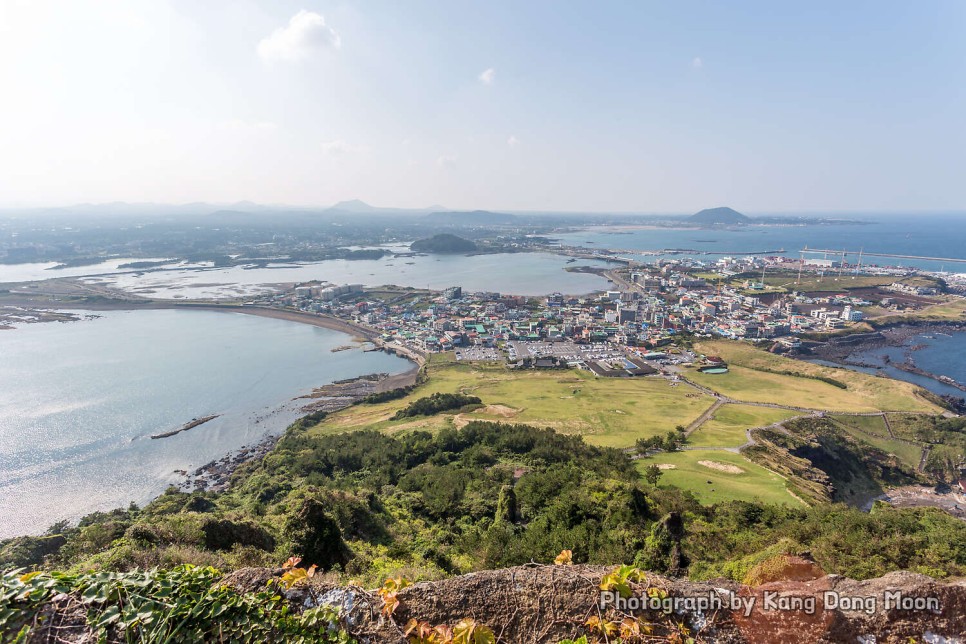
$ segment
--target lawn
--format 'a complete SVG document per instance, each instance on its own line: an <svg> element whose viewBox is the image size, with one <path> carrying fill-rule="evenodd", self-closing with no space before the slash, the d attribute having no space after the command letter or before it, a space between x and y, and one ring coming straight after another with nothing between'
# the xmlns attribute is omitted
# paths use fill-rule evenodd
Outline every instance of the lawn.
<svg viewBox="0 0 966 644"><path fill-rule="evenodd" d="M765 426L799 415L799 412L781 409L766 408L736 404L726 404L717 410L713 417L700 426L697 430L690 434L688 444L692 446L711 447L739 447L747 441L746 429Z"/></svg>
<svg viewBox="0 0 966 644"><path fill-rule="evenodd" d="M819 410L854 412L886 410L937 413L943 411L917 394L919 388L913 384L842 369L826 367L773 354L743 342L723 341L706 341L696 345L696 350L703 354L720 356L729 364L730 370L727 374L703 374L694 369L685 372L687 377L703 385L739 401L773 403ZM847 384L846 390L808 376L824 376ZM793 373L802 375L786 375L775 371Z"/></svg>
<svg viewBox="0 0 966 644"><path fill-rule="evenodd" d="M890 313L875 317L871 322L876 326L887 324L896 324L904 322L923 321L935 321L939 322L956 321L963 321L966 317L966 298L950 297L945 301L924 308L918 311L906 313Z"/></svg>
<svg viewBox="0 0 966 644"><path fill-rule="evenodd" d="M499 364L463 363L434 359L428 366L429 381L407 398L376 405L357 405L332 415L313 431L322 432L346 431L368 427L392 432L424 429L432 431L444 426L459 426L475 419L525 423L554 429L563 433L581 433L589 443L615 447L631 447L638 438L668 433L678 425L687 425L712 405L712 399L684 385L673 386L664 378L597 378L588 372L572 370L522 371L510 370ZM389 421L390 416L413 400L436 392L452 393L459 392L480 397L487 407L465 414L443 414L434 417Z"/></svg>
<svg viewBox="0 0 966 644"><path fill-rule="evenodd" d="M896 456L906 465L912 469L918 468L922 453L922 448L905 442L888 438L882 438L889 435L882 417L835 416L833 418L839 426L857 439Z"/></svg>
<svg viewBox="0 0 966 644"><path fill-rule="evenodd" d="M766 275L764 282L766 286L781 287L789 291L810 292L841 292L854 289L883 286L898 282L912 285L933 286L937 283L935 279L922 277L897 278L893 276L857 275L850 274L846 270L840 277L836 268L824 276L817 275L813 273L803 273L800 280L796 271L786 272L770 275Z"/></svg>
<svg viewBox="0 0 966 644"><path fill-rule="evenodd" d="M700 502L707 505L733 500L758 501L765 503L799 506L803 504L787 491L784 479L777 474L752 462L739 454L718 450L689 450L680 452L664 453L636 461L641 471L648 466L654 464L674 467L670 469L663 469L659 485L676 487L693 492ZM717 464L740 468L741 473L726 472L703 465L698 461L710 461Z"/></svg>
<svg viewBox="0 0 966 644"><path fill-rule="evenodd" d="M898 280L890 276L875 276L831 275L821 276L805 273L799 283L797 273L766 276L764 281L766 285L783 287L789 290L804 292L823 291L844 291L850 289L863 288L890 284Z"/></svg>

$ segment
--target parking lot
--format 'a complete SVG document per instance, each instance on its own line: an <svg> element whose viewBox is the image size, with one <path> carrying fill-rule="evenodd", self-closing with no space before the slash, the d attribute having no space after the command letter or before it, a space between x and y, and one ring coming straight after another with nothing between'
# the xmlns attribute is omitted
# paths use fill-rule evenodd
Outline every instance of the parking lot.
<svg viewBox="0 0 966 644"><path fill-rule="evenodd" d="M568 362L584 362L588 360L606 360L623 358L624 354L623 350L610 345L601 343L584 345L578 345L571 342L535 342L511 341L506 345L510 361L526 358L555 358L564 360Z"/></svg>
<svg viewBox="0 0 966 644"><path fill-rule="evenodd" d="M457 361L502 361L504 358L501 352L494 348L484 347L475 347L460 348L455 350L455 356Z"/></svg>

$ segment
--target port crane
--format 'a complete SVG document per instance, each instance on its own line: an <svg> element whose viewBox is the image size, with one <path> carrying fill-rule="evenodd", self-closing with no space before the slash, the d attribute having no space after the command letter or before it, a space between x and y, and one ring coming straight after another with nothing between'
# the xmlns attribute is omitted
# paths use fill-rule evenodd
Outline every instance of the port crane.
<svg viewBox="0 0 966 644"><path fill-rule="evenodd" d="M800 283L806 254L821 254L827 259L830 255L834 258L841 258L839 268L840 277L847 262L846 260L849 255L857 256L858 260L855 270L856 274L861 267L863 257L874 257L934 261L941 262L966 263L966 258L956 258L921 256L872 252L861 249L857 252L853 251L833 249L811 249L806 245L800 252L800 262L799 273L797 282Z"/></svg>

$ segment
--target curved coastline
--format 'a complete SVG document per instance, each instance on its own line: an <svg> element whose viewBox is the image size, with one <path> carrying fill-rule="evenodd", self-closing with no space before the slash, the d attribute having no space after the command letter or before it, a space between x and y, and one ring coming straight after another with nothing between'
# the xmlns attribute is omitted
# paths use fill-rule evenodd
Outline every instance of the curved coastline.
<svg viewBox="0 0 966 644"><path fill-rule="evenodd" d="M246 314L320 327L339 332L373 343L381 350L407 359L415 365L405 372L390 375L378 382L373 391L383 391L416 385L426 357L417 351L397 345L387 345L380 337L381 333L363 326L331 315L307 313L300 311L268 307L176 302L166 306L163 304L154 308L215 311ZM262 458L271 451L279 439L284 436L284 432L268 435L253 445L230 451L220 459L211 461L193 471L194 480L188 479L180 485L181 489L216 491L226 487L233 473L241 466L253 460ZM342 400L335 407L342 408L355 404L353 400ZM308 413L317 408L316 404L302 409Z"/></svg>
<svg viewBox="0 0 966 644"><path fill-rule="evenodd" d="M378 331L357 327L351 323L330 318L321 318L315 315L292 311L256 310L252 307L204 306L184 306L184 303L158 303L148 301L144 302L102 302L92 306L77 302L67 306L59 306L58 308L71 309L131 311L148 310L194 310L232 312L240 312L258 317L267 317L314 326L321 327L359 339L379 335ZM208 488L227 482L227 478L236 467L247 461L255 459L264 454L274 446L276 440L283 434L291 421L286 421L284 424L272 429L270 434L263 434L261 438L252 435L247 443L224 444L222 451L215 449L208 452L207 457L216 459L196 469L204 460L197 460L187 468L175 464L174 474L181 475L169 481L169 484L177 486L187 482L188 478L197 478L200 470L210 467L209 476L204 477ZM385 351L407 359L407 363L395 363L390 370L377 367L369 370L376 372L391 372L389 376L380 379L376 387L390 389L405 386L416 381L419 373L419 361L415 360L405 351L396 351L392 346ZM278 390L287 414L299 413L295 410L312 401L300 401L298 390L275 386ZM181 421L176 418L180 413L167 414L168 421L158 425L156 431L166 425L170 428L181 425L181 429L176 432L180 434L186 425L181 422L198 412L192 409ZM219 327L218 319L222 316L212 316L209 312L207 324L215 329ZM269 415L252 416L256 425L276 412L272 411ZM351 373L336 375L331 378L365 378ZM332 380L323 378L314 383L309 384L314 387L319 387ZM28 528L38 532L49 527L46 525ZM168 440L146 441L150 443L166 443L175 439L169 437ZM193 419L188 425L196 426L203 416L199 415L198 419ZM315 410L304 410L299 415L291 417L293 420ZM340 342L337 338L333 340L330 335L326 345ZM233 327L239 323L229 323L230 317L226 317L224 322ZM162 492L163 488L151 494L151 498ZM330 360L326 352L322 362ZM194 326L188 315L184 317L189 318L188 325ZM145 496L137 501L143 502L149 497ZM333 356L334 360L346 360ZM343 338L343 343L350 338ZM194 435L198 430L189 433ZM355 374L361 373L357 369Z"/></svg>
<svg viewBox="0 0 966 644"><path fill-rule="evenodd" d="M966 333L966 322L955 320L919 320L911 319L876 326L872 331L839 335L805 345L800 349L788 354L792 357L809 361L816 359L848 369L880 371L888 366L897 371L925 378L947 388L966 392L966 384L923 368L915 362L914 354L926 345L910 343L913 339L925 333L958 334ZM931 394L944 399L947 409L951 406L960 414L964 408L962 400L956 401L957 396L932 388L921 381L903 377L894 372L885 376L911 382L925 389ZM885 355L881 363L870 364L861 356L886 348L900 349L904 351L904 359L898 360Z"/></svg>
<svg viewBox="0 0 966 644"><path fill-rule="evenodd" d="M414 349L384 342L381 338L381 333L373 329L327 314L306 313L301 311L269 307L228 305L197 305L180 303L170 308L181 308L195 310L227 311L277 319L316 326L348 334L356 338L361 338L376 345L379 349L407 359L415 363L417 369L425 364L425 355Z"/></svg>

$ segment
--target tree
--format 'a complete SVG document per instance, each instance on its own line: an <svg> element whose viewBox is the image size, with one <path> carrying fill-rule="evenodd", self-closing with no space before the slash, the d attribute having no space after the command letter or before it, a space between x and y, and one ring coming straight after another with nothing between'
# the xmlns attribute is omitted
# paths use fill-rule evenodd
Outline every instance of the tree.
<svg viewBox="0 0 966 644"><path fill-rule="evenodd" d="M495 518L496 522L516 523L518 516L517 501L513 486L509 485L504 485L500 491Z"/></svg>
<svg viewBox="0 0 966 644"><path fill-rule="evenodd" d="M653 464L645 468L643 475L645 480L652 486L656 486L662 474L662 470L657 465Z"/></svg>
<svg viewBox="0 0 966 644"><path fill-rule="evenodd" d="M671 452L679 450L679 441L680 439L676 432L673 431L668 433L664 441L664 447L665 451Z"/></svg>
<svg viewBox="0 0 966 644"><path fill-rule="evenodd" d="M331 569L335 564L344 565L350 560L350 553L343 540L341 532L337 524L320 501L307 497L286 520L284 530L290 542L289 547L294 554L301 556L306 563L317 565L324 570Z"/></svg>

